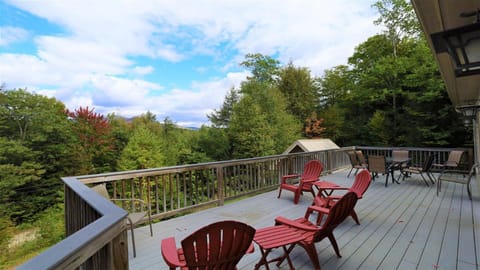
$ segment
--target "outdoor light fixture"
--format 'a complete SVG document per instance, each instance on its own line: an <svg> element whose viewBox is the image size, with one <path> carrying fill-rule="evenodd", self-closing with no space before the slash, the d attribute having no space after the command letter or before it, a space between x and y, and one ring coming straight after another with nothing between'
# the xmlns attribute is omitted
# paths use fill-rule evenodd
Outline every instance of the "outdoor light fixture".
<svg viewBox="0 0 480 270"><path fill-rule="evenodd" d="M459 14L462 17L467 17L476 16L475 22L471 24L448 30L431 34L431 37L436 53L440 53L447 52L453 59L455 66L455 75L458 77L476 74L480 74L480 10L476 10L478 11Z"/></svg>
<svg viewBox="0 0 480 270"><path fill-rule="evenodd" d="M480 111L480 105L464 105L462 106L457 106L456 109L460 111L463 114L464 118L464 122L465 126L470 126L475 119L478 111Z"/></svg>

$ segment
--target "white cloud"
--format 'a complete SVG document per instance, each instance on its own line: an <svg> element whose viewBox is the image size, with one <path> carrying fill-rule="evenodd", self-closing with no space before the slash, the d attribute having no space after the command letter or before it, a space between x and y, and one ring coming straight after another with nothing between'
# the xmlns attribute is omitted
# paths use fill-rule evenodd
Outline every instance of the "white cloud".
<svg viewBox="0 0 480 270"><path fill-rule="evenodd" d="M174 46L166 46L157 50L157 54L159 57L171 62L178 62L185 58L181 55L182 54L177 53L173 47Z"/></svg>
<svg viewBox="0 0 480 270"><path fill-rule="evenodd" d="M62 82L60 72L51 72L46 62L33 55L13 54L0 54L0 80L5 80L3 82L16 88L18 87L22 88L27 86L31 86L47 84L54 84Z"/></svg>
<svg viewBox="0 0 480 270"><path fill-rule="evenodd" d="M153 67L149 65L150 66L135 66L132 70L133 73L139 75L146 75L151 73L155 70L154 69Z"/></svg>
<svg viewBox="0 0 480 270"><path fill-rule="evenodd" d="M119 78L111 76L94 76L91 81L92 89L95 89L92 95L94 99L94 102L100 106L131 106L144 103L151 91L161 89L161 86L153 83L141 80L134 80Z"/></svg>
<svg viewBox="0 0 480 270"><path fill-rule="evenodd" d="M291 61L296 65L308 67L316 77L322 75L324 69L346 63L348 57L352 55L354 47L380 30L372 24L376 16L371 7L374 0L353 1L349 0L325 1L298 0L188 1L153 0L136 1L130 0L71 0L67 1L47 0L39 2L19 0L9 0L8 2L63 29L64 33L43 34L34 38L36 49L36 54L0 53L0 80L14 87L28 87L32 89L39 89L62 100L69 107L90 106L107 113L111 110L129 116L144 113L148 110L158 114L158 120L168 115L175 121L204 123L206 114L221 106L226 92L233 86L237 87L246 76L245 72L235 73L245 54L257 52L276 56L284 63ZM32 30L0 25L0 45L23 41ZM176 85L165 71L176 64L181 67L183 88L168 89L165 85ZM197 66L187 67L181 64L200 56L211 60L210 64L203 62ZM203 75L206 79L188 78L188 68ZM220 65L224 74L212 76L209 72L217 70Z"/></svg>
<svg viewBox="0 0 480 270"><path fill-rule="evenodd" d="M28 31L19 27L5 26L4 27L0 26L0 46L5 46L9 45L13 43L24 41L28 36Z"/></svg>
<svg viewBox="0 0 480 270"><path fill-rule="evenodd" d="M144 100L144 105L148 110L157 115L157 119L163 119L167 116L180 123L188 122L188 120L194 120L203 124L206 120L206 115L211 112L213 108L219 108L222 104L226 93L233 87L238 87L241 81L245 80L247 72L240 72L238 73L229 73L223 78L206 82L193 82L190 89L175 89L160 96L153 96L149 97Z"/></svg>
<svg viewBox="0 0 480 270"><path fill-rule="evenodd" d="M53 70L65 72L104 74L122 74L128 66L132 64L117 48L91 41L73 38L67 38L47 36L41 36L36 39L39 49L38 56L50 65Z"/></svg>

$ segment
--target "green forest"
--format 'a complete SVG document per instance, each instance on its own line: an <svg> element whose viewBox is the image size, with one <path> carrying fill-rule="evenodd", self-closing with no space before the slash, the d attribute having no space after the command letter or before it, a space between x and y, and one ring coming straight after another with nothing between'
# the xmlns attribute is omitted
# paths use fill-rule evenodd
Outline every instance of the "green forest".
<svg viewBox="0 0 480 270"><path fill-rule="evenodd" d="M64 176L81 175L264 156L282 153L294 140L307 137L328 137L341 146L366 145L370 146L453 147L471 145L471 130L463 126L460 115L454 109L449 99L436 64L410 4L403 0L382 0L373 4L380 16L374 23L384 26L385 31L372 36L357 46L346 64L327 69L321 77L314 77L307 67L296 66L291 63L282 64L271 56L255 53L247 54L240 64L252 74L236 88L229 89L222 106L208 115L211 125L195 130L180 127L170 118L158 119L150 111L128 120L116 114L101 115L93 108L81 107L70 112L61 101L31 92L26 89L8 89L4 86L0 87L0 209L0 245L8 248L0 254L0 268L15 265L59 241L63 236L63 186L60 178ZM11 240L22 231L35 232L35 239L19 246L11 245Z"/></svg>

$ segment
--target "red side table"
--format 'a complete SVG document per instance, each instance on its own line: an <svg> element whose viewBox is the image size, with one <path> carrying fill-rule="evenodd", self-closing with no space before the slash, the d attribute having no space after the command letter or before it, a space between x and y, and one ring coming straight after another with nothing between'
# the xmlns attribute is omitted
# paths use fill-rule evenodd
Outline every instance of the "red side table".
<svg viewBox="0 0 480 270"><path fill-rule="evenodd" d="M342 186L339 185L332 182L324 181L318 181L313 184L318 190L318 196L327 197L331 195L334 190L345 190L349 189L349 188Z"/></svg>
<svg viewBox="0 0 480 270"><path fill-rule="evenodd" d="M281 264L284 259L287 259L289 265L291 270L295 270L289 255L298 241L304 240L305 236L300 233L294 229L290 227L283 225L279 225L258 229L257 228L254 238L254 242L256 242L260 248L261 254L262 252L262 257L259 261L255 266L255 270L259 269L260 266L265 265L266 269L269 270L268 264L278 260L277 267ZM268 254L275 248L280 248L278 247L283 247L284 255L268 260L267 259Z"/></svg>

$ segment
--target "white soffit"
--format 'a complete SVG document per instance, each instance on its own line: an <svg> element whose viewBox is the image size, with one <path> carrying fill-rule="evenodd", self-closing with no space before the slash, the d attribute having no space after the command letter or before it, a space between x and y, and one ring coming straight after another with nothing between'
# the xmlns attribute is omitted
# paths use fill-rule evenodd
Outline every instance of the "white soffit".
<svg viewBox="0 0 480 270"><path fill-rule="evenodd" d="M462 77L455 77L453 62L447 53L435 54L432 43L430 38L430 34L454 28L472 23L477 18L473 17L465 18L460 17L460 13L465 12L475 11L480 8L480 0L411 0L418 18L425 33L431 49L439 66L442 76L445 82L449 97L455 106L466 104L480 104L480 75L474 75Z"/></svg>

